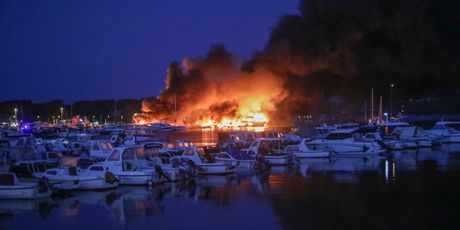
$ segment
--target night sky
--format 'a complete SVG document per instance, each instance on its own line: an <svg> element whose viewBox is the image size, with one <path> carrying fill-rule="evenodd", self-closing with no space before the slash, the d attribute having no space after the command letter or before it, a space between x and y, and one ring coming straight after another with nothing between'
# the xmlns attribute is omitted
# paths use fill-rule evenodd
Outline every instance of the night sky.
<svg viewBox="0 0 460 230"><path fill-rule="evenodd" d="M263 48L274 25L282 15L297 13L297 1L275 0L265 0L261 1L247 0L218 1L208 0L193 1L187 0L147 1L34 1L2 0L0 6L0 101L18 99L32 99L35 103L56 99L63 99L66 103L82 100L134 98L158 95L164 84L166 69L172 60L180 61L185 57L196 57L204 54L212 44L222 43L232 52L244 59L250 58L252 52Z"/></svg>

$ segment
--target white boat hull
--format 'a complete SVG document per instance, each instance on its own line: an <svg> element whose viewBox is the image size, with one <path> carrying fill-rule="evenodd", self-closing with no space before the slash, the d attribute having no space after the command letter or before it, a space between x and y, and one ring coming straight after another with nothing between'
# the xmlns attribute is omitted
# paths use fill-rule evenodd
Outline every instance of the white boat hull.
<svg viewBox="0 0 460 230"><path fill-rule="evenodd" d="M340 143L334 144L336 143L329 143L331 144L327 144L323 145L323 149L326 151L331 151L338 154L355 153L360 152L358 153L364 154L362 153L369 154L378 154L383 152L386 150L382 150L380 147L371 145L372 144L352 144Z"/></svg>
<svg viewBox="0 0 460 230"><path fill-rule="evenodd" d="M250 170L255 162L255 160L243 160L225 159L220 159L216 158L215 161L219 163L222 163L228 165L236 165L234 169L235 171Z"/></svg>
<svg viewBox="0 0 460 230"><path fill-rule="evenodd" d="M119 179L119 184L122 185L149 185L149 183L156 183L157 181L152 175L140 174L115 174Z"/></svg>
<svg viewBox="0 0 460 230"><path fill-rule="evenodd" d="M105 178L95 178L93 179L84 179L80 180L80 185L79 189L84 190L88 190L107 189L114 188L118 187L119 183L118 182L110 183L106 182Z"/></svg>
<svg viewBox="0 0 460 230"><path fill-rule="evenodd" d="M267 155L263 157L272 165L287 165L292 163L292 158L290 156L286 155L275 156L271 155Z"/></svg>
<svg viewBox="0 0 460 230"><path fill-rule="evenodd" d="M76 180L50 180L49 184L50 183L54 189L61 190L75 190L79 188L80 186L80 182L77 178Z"/></svg>
<svg viewBox="0 0 460 230"><path fill-rule="evenodd" d="M330 157L330 153L329 151L325 151L319 150L320 151L314 150L310 151L307 151L309 152L303 151L297 151L292 153L293 155L296 159L311 158L325 158Z"/></svg>

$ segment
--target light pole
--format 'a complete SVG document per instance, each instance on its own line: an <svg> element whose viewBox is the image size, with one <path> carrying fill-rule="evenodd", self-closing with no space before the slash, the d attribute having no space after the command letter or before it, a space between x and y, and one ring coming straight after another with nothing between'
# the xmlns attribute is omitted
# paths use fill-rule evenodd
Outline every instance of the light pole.
<svg viewBox="0 0 460 230"><path fill-rule="evenodd" d="M60 110L61 116L60 116L62 120L64 120L63 113L64 108L62 107L60 107Z"/></svg>
<svg viewBox="0 0 460 230"><path fill-rule="evenodd" d="M394 84L390 84L390 111L389 115L391 118L392 114L393 100L393 90Z"/></svg>

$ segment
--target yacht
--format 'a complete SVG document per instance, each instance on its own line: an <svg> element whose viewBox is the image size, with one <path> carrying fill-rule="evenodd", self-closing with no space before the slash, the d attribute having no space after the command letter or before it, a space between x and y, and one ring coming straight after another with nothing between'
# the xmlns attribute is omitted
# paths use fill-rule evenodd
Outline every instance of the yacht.
<svg viewBox="0 0 460 230"><path fill-rule="evenodd" d="M436 123L434 127L427 131L429 134L442 138L442 142L449 143L460 143L460 122L456 121L440 121Z"/></svg>
<svg viewBox="0 0 460 230"><path fill-rule="evenodd" d="M308 142L309 145L314 146L318 149L321 149L325 151L330 151L335 153L338 155L345 155L368 154L379 154L386 151L375 141L369 141L359 140L358 136L351 132L333 131L327 136L323 139L318 139Z"/></svg>

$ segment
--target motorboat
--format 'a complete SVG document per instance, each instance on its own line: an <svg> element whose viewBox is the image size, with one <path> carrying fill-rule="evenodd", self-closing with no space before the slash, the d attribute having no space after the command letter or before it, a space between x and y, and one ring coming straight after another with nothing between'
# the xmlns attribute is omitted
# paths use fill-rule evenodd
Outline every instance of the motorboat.
<svg viewBox="0 0 460 230"><path fill-rule="evenodd" d="M216 154L214 158L215 162L224 163L230 165L236 165L235 169L238 170L250 170L255 162L255 158L247 153L247 152L236 149L231 149L231 150L220 152Z"/></svg>
<svg viewBox="0 0 460 230"><path fill-rule="evenodd" d="M109 171L100 163L92 164L88 169L79 169L78 173L80 182L79 190L87 190L108 189L115 188L119 186L118 180L113 173Z"/></svg>
<svg viewBox="0 0 460 230"><path fill-rule="evenodd" d="M114 148L109 156L101 163L106 170L110 171L118 178L121 185L151 185L158 184L163 181L159 177L159 176L154 170L142 168L140 161L143 159L137 156L140 151L143 151L143 146L131 146L127 147L120 147Z"/></svg>
<svg viewBox="0 0 460 230"><path fill-rule="evenodd" d="M322 139L316 139L307 143L317 148L326 151L330 151L335 153L338 155L345 155L368 154L379 154L386 151L375 141L370 141L358 140L357 136L355 136L353 132L332 131L326 138Z"/></svg>
<svg viewBox="0 0 460 230"><path fill-rule="evenodd" d="M89 147L86 152L86 154L90 157L101 158L105 159L111 152L113 148L113 146L111 142L106 140L93 140L95 141L90 141L88 145Z"/></svg>
<svg viewBox="0 0 460 230"><path fill-rule="evenodd" d="M414 126L410 126L408 127L399 127L393 130L392 135L397 135L398 139L404 142L412 143L413 142L416 146L417 147L431 147L433 146L433 142L430 138L426 136L424 131L422 128Z"/></svg>
<svg viewBox="0 0 460 230"><path fill-rule="evenodd" d="M296 159L311 158L323 158L330 157L331 155L329 151L326 151L322 149L317 149L316 146L308 143L311 139L306 138L302 138L301 142L299 144L295 145L290 145L286 147L286 151L287 150L293 154L293 155Z"/></svg>
<svg viewBox="0 0 460 230"><path fill-rule="evenodd" d="M172 156L164 146L163 144L154 142L150 143L144 144L142 149L137 150L138 163L142 169L153 170L161 177L169 181L178 181L186 178L188 173L184 172L184 168L179 164L174 164L171 160Z"/></svg>
<svg viewBox="0 0 460 230"><path fill-rule="evenodd" d="M249 154L253 155L254 157L260 154L273 166L280 165L287 165L293 163L293 157L291 157L290 153L285 149L287 145L282 138L257 138L250 146L247 150Z"/></svg>
<svg viewBox="0 0 460 230"><path fill-rule="evenodd" d="M36 178L47 179L52 185L54 189L61 190L73 190L77 189L84 190L88 190L105 189L114 188L118 186L118 180L115 175L106 169L100 164L95 164L86 169L81 169L77 167L73 166L64 166L57 168L49 169L42 173L36 173L35 176Z"/></svg>
<svg viewBox="0 0 460 230"><path fill-rule="evenodd" d="M447 143L460 143L460 122L456 121L440 121L436 123L434 127L427 131L427 133L435 136L438 137L442 138L442 142Z"/></svg>
<svg viewBox="0 0 460 230"><path fill-rule="evenodd" d="M176 139L176 141L173 147L167 149L167 151L173 154L174 155L181 155L187 146L188 147L195 146L195 145L191 140L181 139Z"/></svg>
<svg viewBox="0 0 460 230"><path fill-rule="evenodd" d="M14 173L0 173L0 199L33 199L49 197L52 193L45 181L33 182L20 182Z"/></svg>
<svg viewBox="0 0 460 230"><path fill-rule="evenodd" d="M242 172L247 171L255 173L267 172L271 170L271 164L260 154L255 156L253 155L249 155L247 151L236 149L229 149L229 150L217 153L214 158L216 162L220 162L232 165L236 165L235 171L240 171Z"/></svg>
<svg viewBox="0 0 460 230"><path fill-rule="evenodd" d="M187 147L184 151L182 155L173 157L172 156L171 160L176 160L176 159L180 162L187 162L192 165L191 168L196 168L196 172L199 174L225 174L234 173L234 169L236 166L236 164L230 164L226 162L216 162L214 158L208 151L205 147L201 147L194 146L190 147Z"/></svg>
<svg viewBox="0 0 460 230"><path fill-rule="evenodd" d="M55 189L60 191L69 190L77 190L80 186L80 179L77 173L77 168L70 166L61 166L63 167L47 169L43 172L37 172L33 174L34 177L40 179L45 179L49 181L50 185Z"/></svg>

